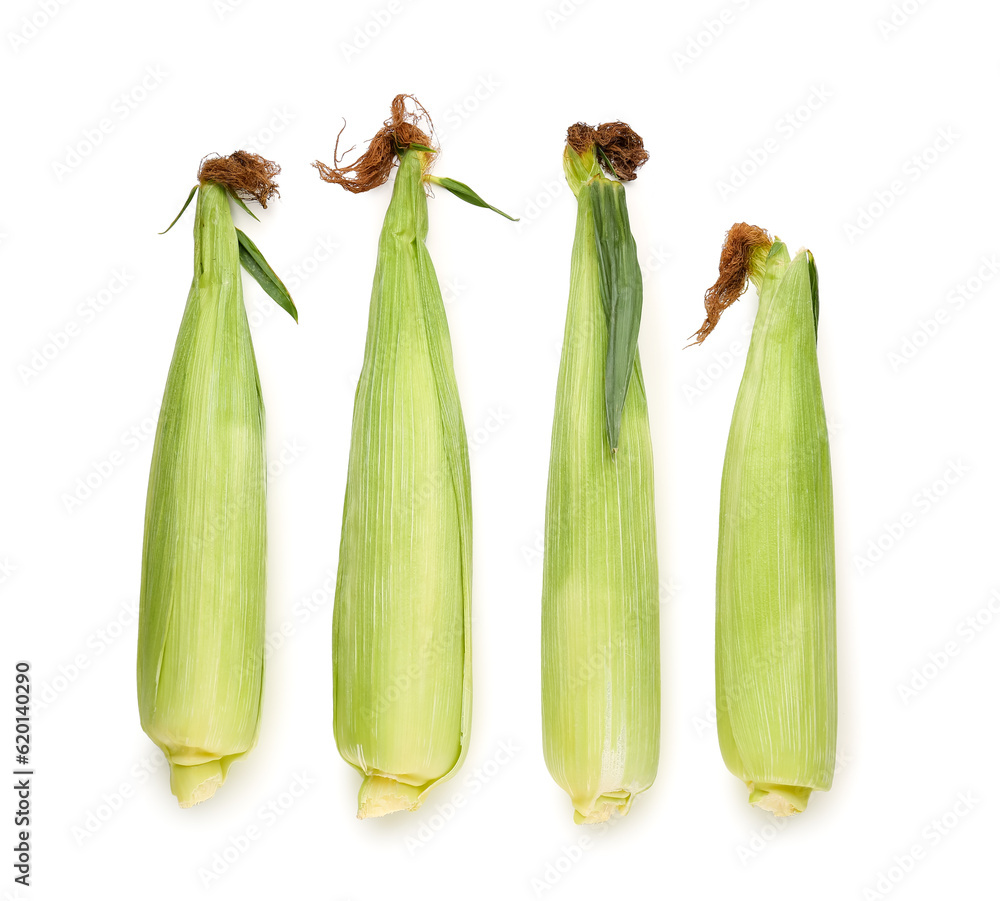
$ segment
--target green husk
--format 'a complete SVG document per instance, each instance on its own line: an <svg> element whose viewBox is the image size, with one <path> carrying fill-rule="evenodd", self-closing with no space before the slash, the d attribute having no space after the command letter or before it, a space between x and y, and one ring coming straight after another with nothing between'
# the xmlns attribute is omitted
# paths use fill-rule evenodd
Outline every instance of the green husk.
<svg viewBox="0 0 1000 901"><path fill-rule="evenodd" d="M428 173L434 157L429 116L413 95L398 94L391 103L391 114L358 158L346 164L334 150L334 164L315 163L323 180L359 194L384 184L398 165L394 188L380 238L363 366L356 393L333 622L334 733L341 756L363 776L358 806L359 819L418 808L432 788L455 773L467 753L471 713L471 632L472 518L469 455L442 295L425 242L428 226L426 183L440 185L469 203L499 212L465 184Z"/></svg>
<svg viewBox="0 0 1000 901"><path fill-rule="evenodd" d="M817 359L818 281L812 253L803 249L791 260L783 242L755 239L745 271L759 291L760 299L746 364L733 415L722 478L717 586L716 671L719 742L726 765L750 789L750 803L781 816L804 811L812 791L830 789L835 765L837 713L833 507L829 446Z"/></svg>
<svg viewBox="0 0 1000 901"><path fill-rule="evenodd" d="M639 357L632 338L624 375L620 358L609 364L610 293L620 299L619 311L635 318L622 324L622 333L637 334L642 287L621 184L602 176L593 146L581 153L567 145L563 165L578 203L568 306L553 425L547 502L542 604L542 694L543 740L546 764L555 781L571 796L576 823L595 823L628 811L635 796L653 784L659 755L659 611L652 454L645 393ZM621 407L609 403L609 383L622 388ZM609 425L619 415L620 426Z"/></svg>
<svg viewBox="0 0 1000 901"><path fill-rule="evenodd" d="M402 152L391 199L380 238L363 366L356 393L333 624L334 730L339 752L363 776L358 814L361 818L419 806L428 790L458 769L466 753L471 713L471 559L472 515L468 449L442 296L425 241L428 223L423 173L427 152L412 149Z"/></svg>
<svg viewBox="0 0 1000 901"><path fill-rule="evenodd" d="M229 206L230 191L224 184L203 180L197 190L194 274L167 379L155 439L146 504L137 665L138 699L142 728L163 751L170 765L171 788L183 808L211 797L225 780L230 764L252 750L259 733L263 671L266 546L266 469L262 396L242 292L239 245Z"/></svg>

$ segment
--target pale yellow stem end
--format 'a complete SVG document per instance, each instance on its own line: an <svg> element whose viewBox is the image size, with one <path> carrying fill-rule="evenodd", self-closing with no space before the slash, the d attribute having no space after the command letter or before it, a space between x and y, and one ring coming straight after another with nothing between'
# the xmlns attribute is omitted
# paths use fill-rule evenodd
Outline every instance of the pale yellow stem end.
<svg viewBox="0 0 1000 901"><path fill-rule="evenodd" d="M189 808L212 797L224 781L225 773L220 759L192 766L170 763L170 787L182 808Z"/></svg>
<svg viewBox="0 0 1000 901"><path fill-rule="evenodd" d="M751 805L770 812L778 817L792 816L805 810L813 788L763 783L757 783L749 782L748 786L750 793L749 801Z"/></svg>
<svg viewBox="0 0 1000 901"><path fill-rule="evenodd" d="M395 779L381 775L369 775L364 778L359 794L358 811L358 819L381 816L401 810L415 810L421 803L420 797L421 791L419 787L400 782Z"/></svg>

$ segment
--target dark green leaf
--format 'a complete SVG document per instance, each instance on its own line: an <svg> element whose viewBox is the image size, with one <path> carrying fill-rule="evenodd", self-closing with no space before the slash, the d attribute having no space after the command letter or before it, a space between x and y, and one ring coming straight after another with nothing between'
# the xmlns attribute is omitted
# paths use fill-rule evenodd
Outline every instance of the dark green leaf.
<svg viewBox="0 0 1000 901"><path fill-rule="evenodd" d="M412 143L408 145L408 149L413 149L426 152L433 153L437 153L434 149L425 145L420 144L416 143Z"/></svg>
<svg viewBox="0 0 1000 901"><path fill-rule="evenodd" d="M255 220L259 221L258 217L249 209L245 203L232 189L227 187L228 192L230 197L247 213Z"/></svg>
<svg viewBox="0 0 1000 901"><path fill-rule="evenodd" d="M240 261L244 268L258 283L269 296L298 323L297 310L287 290L279 278L274 272L251 239L239 229L236 229L239 243Z"/></svg>
<svg viewBox="0 0 1000 901"><path fill-rule="evenodd" d="M199 186L196 184L191 190L187 198L180 211L170 224L167 229L159 233L161 235L165 234L170 231L185 211L194 197L197 191Z"/></svg>
<svg viewBox="0 0 1000 901"><path fill-rule="evenodd" d="M812 298L812 303L814 318L814 324L816 329L818 341L819 294L818 285L818 273L812 253L807 251L809 266L809 270Z"/></svg>
<svg viewBox="0 0 1000 901"><path fill-rule="evenodd" d="M491 210L511 221L518 221L518 220L484 201L478 194L465 184L449 178L443 178L429 175L428 179L431 183L444 188L461 199L475 206Z"/></svg>
<svg viewBox="0 0 1000 901"><path fill-rule="evenodd" d="M635 242L630 229L624 189L620 182L599 178L584 187L591 195L599 270L600 295L608 326L608 341L605 376L606 425L612 455L617 451L623 410L635 360L642 305L642 280Z"/></svg>
<svg viewBox="0 0 1000 901"><path fill-rule="evenodd" d="M601 160L606 172L610 175L617 176L613 163L602 148L597 143L594 146Z"/></svg>

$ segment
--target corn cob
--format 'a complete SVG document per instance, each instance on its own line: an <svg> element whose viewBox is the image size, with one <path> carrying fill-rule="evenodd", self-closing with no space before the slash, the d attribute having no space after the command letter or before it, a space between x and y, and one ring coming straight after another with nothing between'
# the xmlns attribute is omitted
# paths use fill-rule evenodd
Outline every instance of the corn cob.
<svg viewBox="0 0 1000 901"><path fill-rule="evenodd" d="M722 255L719 280L706 294L707 320L696 335L698 344L711 332L723 311L753 282L760 297L745 369L735 406L722 475L717 583L716 664L717 717L720 746L727 768L748 785L750 803L782 817L804 811L813 790L830 790L836 753L837 708L833 507L829 446L817 359L818 281L812 253L801 249L792 260L785 245L758 228L741 223L731 228Z"/></svg>
<svg viewBox="0 0 1000 901"><path fill-rule="evenodd" d="M363 365L356 392L333 622L334 733L341 756L363 777L357 806L359 819L418 807L429 789L455 772L466 754L471 710L471 565L472 515L468 448L441 291L425 243L428 225L425 182L435 183L478 205L488 206L465 185L427 173L434 152L420 124L425 115L407 111L405 94L392 101L392 116L356 162L348 166L316 164L323 179L358 194L385 182L395 164L399 165L379 244Z"/></svg>
<svg viewBox="0 0 1000 901"><path fill-rule="evenodd" d="M171 788L183 808L210 798L225 780L230 765L254 748L259 732L263 668L266 542L264 412L257 369L243 300L240 266L256 267L270 294L285 289L247 238L233 226L228 199L255 196L263 207L276 191L272 179L278 167L259 157L238 151L228 158L205 160L185 208L197 191L194 275L171 363L157 427L147 496L140 605L137 674L141 726L169 759ZM295 316L294 307L285 292L281 304Z"/></svg>
<svg viewBox="0 0 1000 901"><path fill-rule="evenodd" d="M601 169L628 181L647 157L640 138L622 123L608 123L595 129L578 124L569 130L564 156L564 171L578 203L568 306L553 425L546 516L542 605L542 706L545 761L553 778L572 798L575 823L601 823L613 813L626 814L635 796L650 787L657 771L660 720L658 579L651 442L644 385L636 344L642 300L641 276L621 182L604 176Z"/></svg>

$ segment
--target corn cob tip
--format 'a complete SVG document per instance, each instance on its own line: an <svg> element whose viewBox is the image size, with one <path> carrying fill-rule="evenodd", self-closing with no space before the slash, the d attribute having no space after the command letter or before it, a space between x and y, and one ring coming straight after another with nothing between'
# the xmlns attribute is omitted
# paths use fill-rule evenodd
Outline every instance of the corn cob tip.
<svg viewBox="0 0 1000 901"><path fill-rule="evenodd" d="M813 789L795 786L751 782L747 785L750 791L749 801L751 805L772 813L775 817L787 817L803 812L806 808Z"/></svg>
<svg viewBox="0 0 1000 901"><path fill-rule="evenodd" d="M701 344L717 325L723 311L737 301L747 289L749 280L758 281L763 270L764 259L773 242L771 238L764 229L744 223L736 223L728 231L721 253L718 279L706 292L704 298L706 317L700 329L690 337L694 339L693 344Z"/></svg>
<svg viewBox="0 0 1000 901"><path fill-rule="evenodd" d="M176 764L170 761L170 789L176 797L181 808L187 809L211 798L224 782L225 776L220 759L192 766Z"/></svg>
<svg viewBox="0 0 1000 901"><path fill-rule="evenodd" d="M357 818L362 819L381 816L401 810L415 810L421 805L420 787L407 784L391 778L379 775L369 775L364 778L359 794Z"/></svg>
<svg viewBox="0 0 1000 901"><path fill-rule="evenodd" d="M635 180L637 170L649 160L649 154L644 147L642 138L624 122L615 121L594 126L581 122L571 125L567 130L566 142L578 153L583 154L594 147L598 148L598 160L606 173L623 181Z"/></svg>
<svg viewBox="0 0 1000 901"><path fill-rule="evenodd" d="M280 166L256 154L239 150L228 156L211 156L203 159L199 171L198 178L201 183L214 182L222 184L242 199L254 199L266 210L268 200L278 195L278 187L274 179L280 171Z"/></svg>
<svg viewBox="0 0 1000 901"><path fill-rule="evenodd" d="M399 94L392 100L390 117L384 121L383 126L369 142L368 147L353 163L342 165L343 156L338 154L340 138L346 124L338 134L334 152L334 165L328 165L318 160L313 163L324 181L338 185L352 193L364 193L383 184L387 181L400 153L413 145L431 149L433 123L425 108L413 95ZM411 111L407 109L407 100L411 101L415 109ZM344 153L352 152L353 147Z"/></svg>

